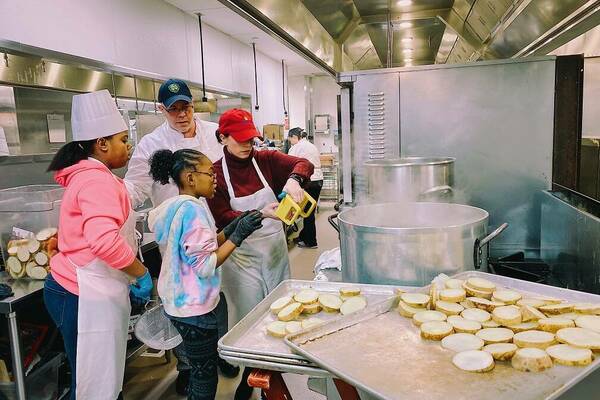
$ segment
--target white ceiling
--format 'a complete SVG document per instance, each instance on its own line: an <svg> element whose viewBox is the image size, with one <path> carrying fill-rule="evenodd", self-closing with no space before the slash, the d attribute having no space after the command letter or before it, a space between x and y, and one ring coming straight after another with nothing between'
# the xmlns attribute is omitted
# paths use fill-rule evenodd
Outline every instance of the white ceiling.
<svg viewBox="0 0 600 400"><path fill-rule="evenodd" d="M310 62L306 60L301 56L245 19L216 0L164 0L187 13L194 14L200 13L204 22L213 27L243 43L247 44L256 43L257 50L277 60L285 60L288 70L289 76L293 76L317 74L321 74L325 72Z"/></svg>

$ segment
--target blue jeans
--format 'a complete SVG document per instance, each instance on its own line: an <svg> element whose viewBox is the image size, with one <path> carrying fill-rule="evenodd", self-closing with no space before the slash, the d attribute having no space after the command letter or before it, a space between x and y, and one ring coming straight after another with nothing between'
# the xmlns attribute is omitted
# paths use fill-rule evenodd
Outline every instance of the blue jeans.
<svg viewBox="0 0 600 400"><path fill-rule="evenodd" d="M73 294L65 289L55 281L50 273L45 281L44 292L44 302L49 314L58 328L62 335L65 350L72 374L70 399L75 400L76 364L77 342L78 314L78 296Z"/></svg>

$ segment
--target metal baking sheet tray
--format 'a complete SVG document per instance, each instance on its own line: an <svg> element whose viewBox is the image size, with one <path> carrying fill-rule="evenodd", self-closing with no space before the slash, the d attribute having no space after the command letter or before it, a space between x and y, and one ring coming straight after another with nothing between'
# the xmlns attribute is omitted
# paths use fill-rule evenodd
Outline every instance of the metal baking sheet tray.
<svg viewBox="0 0 600 400"><path fill-rule="evenodd" d="M242 354L237 353L219 352L220 357L233 364L253 368L258 368L285 373L291 373L316 377L331 377L331 374L327 371L318 367L308 365L306 366L283 363L277 360L269 361L266 359L256 359L243 357Z"/></svg>
<svg viewBox="0 0 600 400"><path fill-rule="evenodd" d="M288 335L284 340L292 349L338 377L380 399L465 400L484 398L499 400L548 400L557 398L600 366L600 358L596 358L592 364L586 367L569 367L557 365L542 373L525 373L513 369L508 362L497 362L494 370L488 373L470 373L459 370L450 362L454 353L441 347L440 342L421 340L419 330L413 325L411 320L400 316L395 310L399 298L393 297L371 308L296 334ZM526 295L533 294L557 297L568 301L600 303L600 296L478 272L467 272L454 276L459 279L466 279L470 277L483 277L501 286L514 289Z"/></svg>
<svg viewBox="0 0 600 400"><path fill-rule="evenodd" d="M361 284L302 280L285 280L279 285L219 341L218 345L219 351L242 354L246 357L271 362L273 357L279 357L283 363L291 363L297 365L314 365L303 357L292 352L282 339L272 337L266 334L266 326L277 318L269 310L270 305L279 298L291 293L295 293L303 289L310 288L322 293L339 293L340 288L350 286L356 286L361 288L361 294L367 298L368 307L395 295L395 289L400 287L396 286ZM340 314L321 313L313 315L326 321L340 318ZM401 287L406 290L418 290L414 287Z"/></svg>

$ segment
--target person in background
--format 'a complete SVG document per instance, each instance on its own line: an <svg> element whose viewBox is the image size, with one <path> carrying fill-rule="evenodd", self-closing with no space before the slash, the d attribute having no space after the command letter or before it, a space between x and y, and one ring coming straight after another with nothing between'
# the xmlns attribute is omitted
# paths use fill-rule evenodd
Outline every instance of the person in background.
<svg viewBox="0 0 600 400"><path fill-rule="evenodd" d="M73 141L63 146L54 157L47 170L55 172L55 181L66 188L62 199L58 229L58 252L50 261L51 272L45 282L44 299L48 311L61 333L72 374L70 399L86 399L113 400L120 397L123 382L130 311L129 291L139 298L149 299L153 285L148 271L136 257L135 219L128 194L122 180L110 171L126 166L130 153L127 127L108 90L73 96L71 118Z"/></svg>
<svg viewBox="0 0 600 400"><path fill-rule="evenodd" d="M288 154L294 156L306 159L314 165L314 172L310 178L310 181L306 184L305 189L308 194L318 201L323 184L323 176L320 159L320 153L314 144L308 141L306 133L300 128L292 128L288 134L288 138L292 146L291 147ZM303 219L304 226L298 237L297 242L298 247L315 249L318 245L317 244L315 220L315 211L310 216Z"/></svg>
<svg viewBox="0 0 600 400"><path fill-rule="evenodd" d="M213 164L217 177L217 187L215 195L208 203L219 229L223 229L245 211L259 209L266 218L263 222L263 227L252 234L225 262L222 272L222 289L228 301L230 326L234 325L254 307L283 280L289 278L289 265L287 243L282 223L274 214L277 207L277 195L284 191L297 201L302 200L304 195L303 185L313 173L313 166L309 161L271 150L256 151L253 147L253 139L261 136L254 125L251 113L240 109L232 109L225 112L220 118L216 134L220 142L225 145L223 158ZM251 369L246 368L235 395L235 400L246 400L250 398L253 389L246 383Z"/></svg>
<svg viewBox="0 0 600 400"><path fill-rule="evenodd" d="M188 400L214 400L218 382L217 366L218 360L217 344L218 338L217 323L218 309L226 305L219 301L220 283L220 267L230 254L253 232L261 227L263 217L258 210L242 214L217 234L215 223L204 198L213 198L216 186L216 177L211 161L199 151L183 149L175 152L168 150L159 150L151 157L150 170L153 179L161 184L168 184L171 179L178 185L179 195L166 200L149 213L149 227L155 234L163 255L160 276L158 282L158 292L166 313L183 338L183 346L191 366L188 394Z"/></svg>
<svg viewBox="0 0 600 400"><path fill-rule="evenodd" d="M144 136L137 145L130 161L124 180L131 197L133 206L137 208L150 198L153 207L157 207L166 200L179 195L178 187L173 180L164 185L153 180L150 174L149 160L157 150L167 149L173 152L182 149L193 149L201 152L214 162L223 156L222 145L217 142L215 135L217 124L201 120L194 116L194 110L192 94L188 86L184 81L177 79L169 79L160 86L158 93L159 108L166 121L152 132ZM189 378L190 368L182 345L173 350L178 360L177 368L179 373L176 383L176 392L181 395L186 395ZM222 313L219 317L219 336L223 336L227 331L227 305L223 295L221 299L223 306L218 309ZM224 376L232 378L238 375L240 369L219 358L219 368Z"/></svg>

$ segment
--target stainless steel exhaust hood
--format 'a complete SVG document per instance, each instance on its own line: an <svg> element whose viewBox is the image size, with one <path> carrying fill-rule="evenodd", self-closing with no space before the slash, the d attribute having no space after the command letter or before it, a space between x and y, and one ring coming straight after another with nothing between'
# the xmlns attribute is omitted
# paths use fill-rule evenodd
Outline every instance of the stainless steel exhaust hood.
<svg viewBox="0 0 600 400"><path fill-rule="evenodd" d="M600 0L289 0L284 2L275 0L218 0L286 42L304 55L318 62L332 73L350 69L356 70L440 63L458 63L486 59L501 59L546 54L600 23ZM350 64L342 62L346 57L350 60Z"/></svg>

